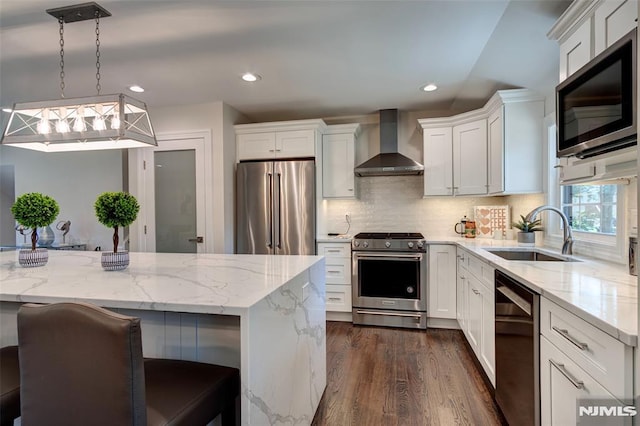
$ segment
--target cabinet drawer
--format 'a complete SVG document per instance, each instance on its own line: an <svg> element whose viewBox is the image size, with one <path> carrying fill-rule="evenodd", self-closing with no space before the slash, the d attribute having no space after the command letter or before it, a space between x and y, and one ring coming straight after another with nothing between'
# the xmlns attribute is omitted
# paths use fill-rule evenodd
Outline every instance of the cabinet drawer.
<svg viewBox="0 0 640 426"><path fill-rule="evenodd" d="M341 285L334 285L326 284L326 294L325 298L326 304L326 311L339 312L352 312L351 293L351 286Z"/></svg>
<svg viewBox="0 0 640 426"><path fill-rule="evenodd" d="M582 369L568 356L551 343L545 337L541 337L540 348L541 417L541 425L559 426L581 424L583 419L586 424L597 424L601 421L609 425L631 425L631 417L585 418L580 418L577 405L579 401L585 407L592 405L599 405L600 401L611 406L618 404L624 406L610 392Z"/></svg>
<svg viewBox="0 0 640 426"><path fill-rule="evenodd" d="M322 255L328 257L336 257L351 258L350 243L318 243L318 255Z"/></svg>
<svg viewBox="0 0 640 426"><path fill-rule="evenodd" d="M351 260L347 258L337 258L327 257L325 260L326 284L336 284L351 285Z"/></svg>
<svg viewBox="0 0 640 426"><path fill-rule="evenodd" d="M633 398L632 349L606 333L552 302L542 296L540 306L540 333L566 354L581 368L606 388L618 399Z"/></svg>
<svg viewBox="0 0 640 426"><path fill-rule="evenodd" d="M491 290L494 288L494 269L490 265L474 256L467 254L464 256L468 258L468 270L486 287Z"/></svg>

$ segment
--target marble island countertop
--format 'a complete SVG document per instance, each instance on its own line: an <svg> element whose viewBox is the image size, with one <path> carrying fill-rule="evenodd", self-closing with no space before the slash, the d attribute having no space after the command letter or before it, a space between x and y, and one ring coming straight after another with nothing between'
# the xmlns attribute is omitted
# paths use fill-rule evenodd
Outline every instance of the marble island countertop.
<svg viewBox="0 0 640 426"><path fill-rule="evenodd" d="M451 237L433 238L427 238L428 244L455 244L464 248L525 285L531 289L604 331L626 344L633 346L638 346L637 277L630 275L626 266L597 260L580 256L572 256L577 262L541 262L506 260L492 253L484 248L533 248L559 255L559 251L538 247L522 247L514 240L496 240L480 238L471 239Z"/></svg>
<svg viewBox="0 0 640 426"><path fill-rule="evenodd" d="M130 253L130 265L124 271L103 271L100 262L101 253L85 251L66 252L50 251L47 266L26 269L18 264L18 251L0 252L0 300L18 302L50 302L76 300L88 301L105 307L239 315L321 260L321 256L286 256L152 253Z"/></svg>

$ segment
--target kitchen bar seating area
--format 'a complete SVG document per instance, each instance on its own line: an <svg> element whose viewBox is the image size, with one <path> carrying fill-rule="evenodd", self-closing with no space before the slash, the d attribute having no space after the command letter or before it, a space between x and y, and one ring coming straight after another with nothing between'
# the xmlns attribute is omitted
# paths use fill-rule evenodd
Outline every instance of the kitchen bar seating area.
<svg viewBox="0 0 640 426"><path fill-rule="evenodd" d="M131 253L131 263L125 271L105 272L100 267L100 252L51 252L48 265L37 268L18 267L16 252L0 252L0 279L2 291L0 295L0 338L2 347L21 343L19 314L23 303L52 304L63 301L87 303L113 311L113 318L122 316L140 318L142 352L146 360L143 369L156 374L165 367L149 357L188 362L193 361L239 369L240 387L238 424L265 424L270 416L278 415L312 419L326 384L325 318L323 258L317 256L203 255L150 253ZM165 366L174 375L180 373L180 362ZM158 386L169 386L174 379L166 375ZM171 393L160 392L160 398L170 397ZM104 349L104 355L110 358L112 351ZM89 337L78 341L95 342ZM54 346L53 352L66 348ZM282 384L274 388L273 383Z"/></svg>
<svg viewBox="0 0 640 426"><path fill-rule="evenodd" d="M17 313L20 362L21 424L110 425L121 424L142 425L187 425L206 424L221 414L223 425L235 425L236 399L239 395L240 382L239 369L189 361L143 358L140 319L117 314L94 305L64 302L45 305L23 304Z"/></svg>

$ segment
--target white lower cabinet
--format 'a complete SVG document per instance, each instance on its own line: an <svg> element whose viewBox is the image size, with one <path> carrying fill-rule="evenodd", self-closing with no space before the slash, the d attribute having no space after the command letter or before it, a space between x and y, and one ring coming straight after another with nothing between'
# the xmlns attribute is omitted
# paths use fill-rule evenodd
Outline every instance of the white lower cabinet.
<svg viewBox="0 0 640 426"><path fill-rule="evenodd" d="M622 410L625 406L621 401L628 402L633 400L633 348L624 344L596 327L544 297L540 297L540 355L541 421L542 425L558 426L573 425L589 419L585 424L631 425L631 417L619 415L589 418L596 410ZM580 416L579 403L585 411Z"/></svg>
<svg viewBox="0 0 640 426"><path fill-rule="evenodd" d="M463 250L458 247L457 256L458 274L456 318L468 341L491 383L495 386L495 294L493 280L494 269L487 263Z"/></svg>
<svg viewBox="0 0 640 426"><path fill-rule="evenodd" d="M617 401L622 406L623 404L616 400L614 396L576 364L572 359L561 351L541 335L540 350L541 418L541 425L555 426L576 425L581 419L578 410L578 402L584 405L585 409L593 410L590 406L610 405ZM598 418L608 425L631 425L631 417L606 416ZM592 422L587 424L598 424L595 417ZM596 401L589 402L590 398ZM583 413L584 417L589 413Z"/></svg>
<svg viewBox="0 0 640 426"><path fill-rule="evenodd" d="M468 290L466 280L467 271L465 267L465 255L463 250L458 248L457 251L457 275L456 298L456 318L461 329L466 333L467 326L468 310L467 301L468 299L466 294Z"/></svg>
<svg viewBox="0 0 640 426"><path fill-rule="evenodd" d="M429 245L428 250L428 296L427 294L428 304L427 313L429 318L456 319L456 247L452 245Z"/></svg>
<svg viewBox="0 0 640 426"><path fill-rule="evenodd" d="M317 243L318 255L325 256L326 292L325 300L327 312L352 312L352 306L351 267L351 240L344 240L327 243Z"/></svg>

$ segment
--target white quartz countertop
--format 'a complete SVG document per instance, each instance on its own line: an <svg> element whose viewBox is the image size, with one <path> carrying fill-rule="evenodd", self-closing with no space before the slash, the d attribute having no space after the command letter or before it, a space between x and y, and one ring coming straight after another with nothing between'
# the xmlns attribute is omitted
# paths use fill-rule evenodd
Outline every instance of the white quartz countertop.
<svg viewBox="0 0 640 426"><path fill-rule="evenodd" d="M34 302L85 301L107 307L200 313L239 315L318 262L322 261L322 256L289 256L151 253L130 253L130 265L123 271L104 271L100 264L101 253L86 251L49 251L49 262L43 267L25 268L18 265L18 251L0 252L0 301Z"/></svg>
<svg viewBox="0 0 640 426"><path fill-rule="evenodd" d="M514 240L496 240L481 238L469 239L452 237L434 238L430 236L427 240L429 244L455 244L464 248L548 299L559 305L628 345L637 346L638 342L637 311L637 277L630 275L624 265L615 264L578 256L571 256L581 262L536 262L507 260L495 255L483 248L504 247L523 248ZM536 247L534 248L559 254L559 251Z"/></svg>
<svg viewBox="0 0 640 426"><path fill-rule="evenodd" d="M352 239L353 239L353 235L349 234L341 234L337 235L321 235L316 238L316 242L323 243L330 243L334 242L341 243L346 243L350 244Z"/></svg>

